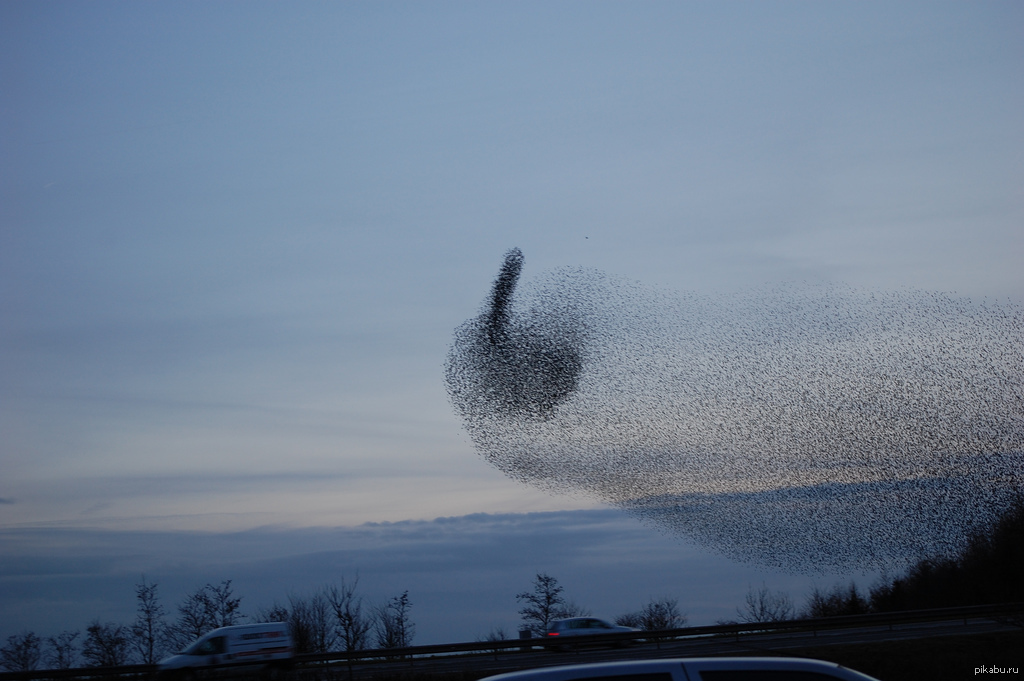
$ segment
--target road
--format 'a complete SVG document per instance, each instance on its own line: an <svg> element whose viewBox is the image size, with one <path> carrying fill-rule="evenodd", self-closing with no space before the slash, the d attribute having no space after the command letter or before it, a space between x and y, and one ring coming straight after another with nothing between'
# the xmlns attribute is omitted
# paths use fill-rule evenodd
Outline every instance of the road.
<svg viewBox="0 0 1024 681"><path fill-rule="evenodd" d="M451 674L467 678L475 678L504 672L537 667L634 659L762 654L767 655L786 655L787 651L822 646L843 645L1020 630L1019 625L990 618L973 618L919 623L853 627L820 631L795 631L702 637L652 643L640 643L621 648L581 648L563 651L536 650L518 652L503 651L489 654L440 656L399 661L355 663L352 667L352 678L356 679L414 672L418 674ZM347 672L340 678L349 678Z"/></svg>
<svg viewBox="0 0 1024 681"><path fill-rule="evenodd" d="M1021 603L999 604L790 621L775 624L744 624L686 628L662 632L678 637L654 642L634 638L648 633L605 635L603 647L582 645L565 650L551 650L530 645L530 640L419 646L388 651L360 651L356 654L326 653L297 655L293 669L275 675L291 681L358 681L419 678L452 681L472 681L492 674L540 667L620 660L735 655L800 655L811 648L933 639L1022 631L1024 607ZM150 664L102 669L95 668L0 673L0 681L30 681L42 679L151 679L157 669ZM245 671L235 665L206 669L203 678L248 678ZM963 638L953 638L938 646L943 649L956 644L965 645ZM1018 637L1002 635L1002 641L1016 641ZM594 643L594 639L584 637L573 641ZM967 647L982 639L967 639ZM381 657L389 654L395 656L391 661Z"/></svg>

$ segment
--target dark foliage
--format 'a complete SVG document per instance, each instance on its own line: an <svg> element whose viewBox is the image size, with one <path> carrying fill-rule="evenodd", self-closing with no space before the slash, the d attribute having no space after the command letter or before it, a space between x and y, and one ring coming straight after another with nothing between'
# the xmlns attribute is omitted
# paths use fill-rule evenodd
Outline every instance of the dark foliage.
<svg viewBox="0 0 1024 681"><path fill-rule="evenodd" d="M963 552L957 558L924 560L913 567L907 575L871 589L871 608L877 611L888 611L1020 601L1024 600L1024 499L1021 499L993 525L990 531L975 534Z"/></svg>
<svg viewBox="0 0 1024 681"><path fill-rule="evenodd" d="M805 610L801 613L801 617L815 618L848 615L864 614L870 611L870 600L860 593L855 584L851 583L848 587L837 586L831 591L826 593L817 588L812 592Z"/></svg>

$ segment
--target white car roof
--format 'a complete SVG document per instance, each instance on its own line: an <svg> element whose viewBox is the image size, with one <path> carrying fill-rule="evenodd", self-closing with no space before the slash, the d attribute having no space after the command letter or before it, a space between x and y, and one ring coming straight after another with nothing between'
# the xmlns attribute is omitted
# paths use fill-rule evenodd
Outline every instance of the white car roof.
<svg viewBox="0 0 1024 681"><path fill-rule="evenodd" d="M669 674L677 681L700 681L702 671L774 671L813 672L844 681L877 681L868 676L829 662L798 658L719 657L715 658L684 658L611 662L605 663L557 666L508 673L490 677L480 681L569 681L615 677Z"/></svg>

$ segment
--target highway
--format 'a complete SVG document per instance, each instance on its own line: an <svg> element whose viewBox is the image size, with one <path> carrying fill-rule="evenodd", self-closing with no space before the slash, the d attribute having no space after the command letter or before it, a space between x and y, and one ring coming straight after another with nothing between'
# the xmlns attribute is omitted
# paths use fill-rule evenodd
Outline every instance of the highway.
<svg viewBox="0 0 1024 681"><path fill-rule="evenodd" d="M467 681L498 673L548 666L620 660L735 655L794 655L805 649L1006 632L1020 632L1024 626L1024 603L1002 604L761 623L690 627L659 632L635 632L563 639L572 642L563 650L550 649L551 639L533 639L418 646L403 649L367 650L296 655L293 668L270 675L278 681L386 681L390 679L428 678ZM155 665L132 665L123 667L0 673L0 681L30 681L42 679L155 679ZM261 678L269 676L234 664L204 670L203 678ZM657 633L660 641L646 639Z"/></svg>
<svg viewBox="0 0 1024 681"><path fill-rule="evenodd" d="M639 642L620 647L588 646L561 651L535 649L528 651L503 651L486 654L438 656L394 661L354 663L351 669L351 678L360 679L407 673L439 675L450 674L464 678L479 678L487 675L545 666L599 662L618 660L761 654L771 656L786 655L788 651L820 646L843 645L1020 630L1021 626L1003 618L979 617L974 618L887 625L862 626L814 631L797 631L711 635L653 643ZM350 678L347 672L340 678Z"/></svg>

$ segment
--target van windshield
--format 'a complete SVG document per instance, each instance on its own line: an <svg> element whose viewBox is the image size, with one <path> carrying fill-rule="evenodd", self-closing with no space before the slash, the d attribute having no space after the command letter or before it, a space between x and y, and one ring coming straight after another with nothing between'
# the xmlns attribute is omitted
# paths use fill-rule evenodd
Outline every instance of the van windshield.
<svg viewBox="0 0 1024 681"><path fill-rule="evenodd" d="M183 651L182 654L189 655L212 655L224 653L224 645L225 637L221 636L205 639L201 639L195 642Z"/></svg>

